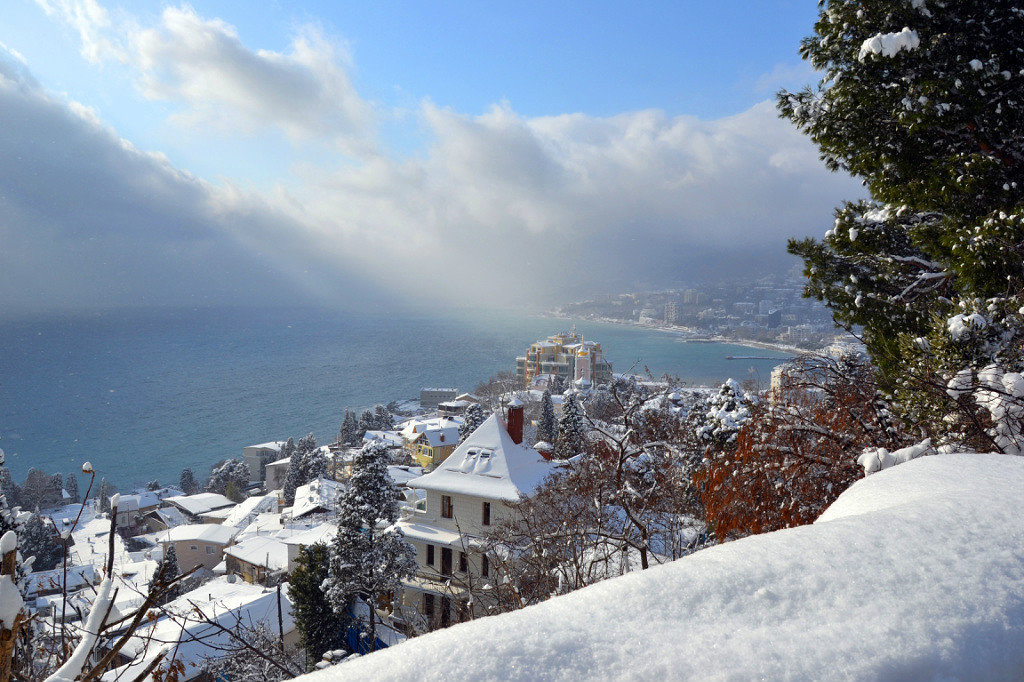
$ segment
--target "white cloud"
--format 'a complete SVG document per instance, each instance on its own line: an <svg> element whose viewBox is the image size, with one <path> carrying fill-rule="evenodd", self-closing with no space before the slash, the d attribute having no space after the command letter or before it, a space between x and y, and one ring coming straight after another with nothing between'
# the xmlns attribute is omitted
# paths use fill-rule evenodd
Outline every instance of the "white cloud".
<svg viewBox="0 0 1024 682"><path fill-rule="evenodd" d="M345 152L360 155L368 152L372 138L373 110L356 92L343 65L346 59L339 46L329 41L314 27L306 27L294 38L289 53L249 49L240 39L235 29L222 21L204 19L188 8L165 8L159 26L135 32L130 39L133 57L140 72L139 89L147 98L177 102L187 107L176 119L185 125L210 124L227 131L242 128L251 132L277 125L293 140L324 139L335 140Z"/></svg>
<svg viewBox="0 0 1024 682"><path fill-rule="evenodd" d="M525 299L544 300L643 281L650 283L708 276L739 275L750 268L773 269L785 262L785 238L818 233L839 199L860 194L857 182L825 172L812 145L779 118L768 101L738 115L710 122L645 110L602 119L579 114L528 119L518 115L506 103L474 118L426 103L421 114L434 139L425 158L400 160L380 157L362 166L344 168L333 173L309 172L303 187L290 190L290 209L299 221L315 227L314 234L324 249L340 255L360 252L408 289L436 291L455 300L498 299L514 288Z"/></svg>
<svg viewBox="0 0 1024 682"><path fill-rule="evenodd" d="M108 33L113 26L108 13L96 0L36 0L37 4L50 16L58 18L78 33L81 44L80 50L83 57L94 64L112 58L124 60L124 54L116 42L109 37Z"/></svg>
<svg viewBox="0 0 1024 682"><path fill-rule="evenodd" d="M747 276L788 265L785 238L821 233L838 201L863 194L858 182L825 171L812 144L779 118L769 101L737 115L710 121L645 109L604 118L578 114L525 118L506 102L473 117L425 101L418 115L431 140L422 156L390 157L375 146L373 108L351 87L344 50L310 30L298 36L287 53L250 50L230 25L183 8L167 8L156 27L123 32L140 89L148 97L182 104L177 121L258 131L276 127L294 139L329 145L350 156L333 168L306 166L261 199L230 185L218 189L176 171L163 157L138 153L108 130L101 150L74 144L60 152L73 162L36 176L52 179L46 188L15 176L29 170L7 168L9 188L28 182L31 192L13 191L1 214L25 211L13 224L31 225L31 212L57 211L49 220L88 242L110 235L111 226L146 235L139 250L149 259L206 263L211 255L180 248L207 238L167 239L190 225L187 235L208 234L212 250L229 244L239 268L252 253L325 292L336 292L335 275L356 270L415 298L478 303L490 301L546 303L591 292L711 277ZM95 112L63 102L62 134L26 126L22 134L49 152L41 139L83 140L84 131L102 128ZM227 286L218 274L218 284L176 282L177 293ZM145 290L147 273L125 271L123 280L135 290ZM256 302L260 297L242 287L233 295ZM130 261L131 248L121 243L118 257ZM138 225L159 226L160 240ZM100 263L106 257L97 249L88 257ZM108 289L121 285L107 277Z"/></svg>
<svg viewBox="0 0 1024 682"><path fill-rule="evenodd" d="M87 107L50 96L15 63L0 56L0 158L13 160L0 165L0 288L4 293L1 312L37 309L79 309L131 305L292 302L316 291L358 286L333 263L325 264L308 250L309 240L296 238L304 229L264 202L233 188L218 188L174 168L162 154L140 152L102 124Z"/></svg>

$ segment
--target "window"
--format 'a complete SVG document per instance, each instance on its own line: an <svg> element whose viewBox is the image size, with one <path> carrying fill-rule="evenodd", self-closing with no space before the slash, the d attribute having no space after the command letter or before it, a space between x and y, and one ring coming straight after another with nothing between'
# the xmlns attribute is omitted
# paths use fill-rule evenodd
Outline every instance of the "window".
<svg viewBox="0 0 1024 682"><path fill-rule="evenodd" d="M453 552L451 548L444 547L441 551L441 560L440 573L445 576L452 576L452 566Z"/></svg>
<svg viewBox="0 0 1024 682"><path fill-rule="evenodd" d="M215 551L214 547L209 545L205 547L206 551L206 555L214 555Z"/></svg>
<svg viewBox="0 0 1024 682"><path fill-rule="evenodd" d="M467 556L465 552L460 552L459 559L459 572L466 573L468 569L468 561Z"/></svg>
<svg viewBox="0 0 1024 682"><path fill-rule="evenodd" d="M435 561L435 549L433 545L429 544L426 547L426 564L433 566Z"/></svg>
<svg viewBox="0 0 1024 682"><path fill-rule="evenodd" d="M433 594L425 593L423 595L423 614L429 622L433 620L435 609L435 598Z"/></svg>
<svg viewBox="0 0 1024 682"><path fill-rule="evenodd" d="M481 577L489 577L489 560L488 556L484 555L482 556L481 573Z"/></svg>
<svg viewBox="0 0 1024 682"><path fill-rule="evenodd" d="M194 551L198 551L198 546L196 545L190 545L190 550Z"/></svg>
<svg viewBox="0 0 1024 682"><path fill-rule="evenodd" d="M482 502L482 525L487 526L491 525L491 506L490 502Z"/></svg>
<svg viewBox="0 0 1024 682"><path fill-rule="evenodd" d="M444 518L452 518L453 514L453 505L451 496L445 495L441 495L441 516Z"/></svg>

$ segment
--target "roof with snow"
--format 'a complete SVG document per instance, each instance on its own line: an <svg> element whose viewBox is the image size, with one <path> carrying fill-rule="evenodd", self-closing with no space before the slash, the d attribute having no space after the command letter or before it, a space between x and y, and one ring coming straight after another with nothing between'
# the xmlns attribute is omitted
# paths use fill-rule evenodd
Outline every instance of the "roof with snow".
<svg viewBox="0 0 1024 682"><path fill-rule="evenodd" d="M295 627L286 583L279 593L270 589L223 577L212 580L170 602L163 610L175 615L162 618L152 625L140 629L140 634L131 638L123 650L126 656L137 657L133 662L104 674L102 680L121 680L134 679L161 649L152 645L153 641L166 642L171 648L165 660L179 661L185 666L181 682L190 680L200 675L207 660L221 655L234 644L230 630L240 622L247 624L265 623L271 631L276 633L278 628L278 594L281 594L281 626L287 636ZM200 621L196 611L220 624L226 631Z"/></svg>
<svg viewBox="0 0 1024 682"><path fill-rule="evenodd" d="M337 525L330 523L324 523L311 528L297 532L281 539L287 545L297 545L305 547L318 543L330 544L337 533Z"/></svg>
<svg viewBox="0 0 1024 682"><path fill-rule="evenodd" d="M238 529L217 524L189 524L162 530L155 534L160 543L171 542L200 541L226 545L230 543Z"/></svg>
<svg viewBox="0 0 1024 682"><path fill-rule="evenodd" d="M292 509L291 516L296 519L319 510L326 511L335 509L339 498L346 488L343 484L329 479L319 478L296 489L295 500Z"/></svg>
<svg viewBox="0 0 1024 682"><path fill-rule="evenodd" d="M489 417L433 472L409 482L407 487L470 495L499 500L514 501L531 494L536 488L554 469L553 465L542 458L536 450L524 445L514 443L504 422L494 413Z"/></svg>
<svg viewBox="0 0 1024 682"><path fill-rule="evenodd" d="M278 511L278 501L276 495L266 495L247 498L237 505L233 506L221 525L239 528L245 528L261 513Z"/></svg>
<svg viewBox="0 0 1024 682"><path fill-rule="evenodd" d="M246 446L246 448L251 448L260 449L271 450L279 452L286 443L283 441L274 441L255 445Z"/></svg>
<svg viewBox="0 0 1024 682"><path fill-rule="evenodd" d="M168 497L165 501L178 507L190 514L194 516L236 504L223 495L205 492L192 495Z"/></svg>
<svg viewBox="0 0 1024 682"><path fill-rule="evenodd" d="M265 567L270 571L286 570L288 565L288 545L280 539L269 536L253 536L235 545L230 546L224 550L225 555L233 557L241 561L257 566Z"/></svg>
<svg viewBox="0 0 1024 682"><path fill-rule="evenodd" d="M458 651L459 680L471 680L858 679L1019 679L1024 663L1024 549L1021 539L1020 499L1024 499L1024 457L988 454L928 455L871 475L853 485L811 525L754 536L706 549L674 562L612 579L522 610L460 624L308 676L310 682L340 679L419 680L451 670L453 651Z"/></svg>

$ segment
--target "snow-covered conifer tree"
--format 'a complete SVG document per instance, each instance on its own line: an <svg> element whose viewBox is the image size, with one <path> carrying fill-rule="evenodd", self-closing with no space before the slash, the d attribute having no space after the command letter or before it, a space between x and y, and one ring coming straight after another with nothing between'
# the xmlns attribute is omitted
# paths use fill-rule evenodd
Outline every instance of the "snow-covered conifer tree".
<svg viewBox="0 0 1024 682"><path fill-rule="evenodd" d="M375 430L391 430L394 426L394 418L387 406L380 404L374 408L374 412Z"/></svg>
<svg viewBox="0 0 1024 682"><path fill-rule="evenodd" d="M542 396L540 414L537 423L536 437L537 441L543 441L553 445L557 435L557 422L550 390L545 390Z"/></svg>
<svg viewBox="0 0 1024 682"><path fill-rule="evenodd" d="M415 549L405 541L402 532L393 526L398 517L400 496L387 472L389 457L386 446L372 442L363 447L356 457L349 486L339 501L338 523L339 529L331 548L329 575L324 584L325 592L337 612L344 614L350 610L357 597L374 604L381 596L399 591L402 579L415 572ZM371 607L369 629L369 648L375 648L376 624Z"/></svg>
<svg viewBox="0 0 1024 682"><path fill-rule="evenodd" d="M37 511L30 516L19 534L19 546L24 557L35 557L32 567L34 571L45 571L55 568L63 559L63 545L54 529L45 524L40 514Z"/></svg>
<svg viewBox="0 0 1024 682"><path fill-rule="evenodd" d="M179 482L179 486L186 496L198 492L199 487L192 469L190 468L184 468L181 472Z"/></svg>
<svg viewBox="0 0 1024 682"><path fill-rule="evenodd" d="M588 430L583 409L575 392L569 392L564 399L555 442L553 455L555 459L568 459L585 452L588 444Z"/></svg>
<svg viewBox="0 0 1024 682"><path fill-rule="evenodd" d="M376 424L373 412L369 410L364 410L361 414L358 421L358 430L357 428L358 438L361 439L367 430L373 430L376 428Z"/></svg>
<svg viewBox="0 0 1024 682"><path fill-rule="evenodd" d="M359 428L358 424L358 420L354 413L346 408L339 434L339 441L344 444L351 445L358 443L360 437L358 433Z"/></svg>
<svg viewBox="0 0 1024 682"><path fill-rule="evenodd" d="M858 328L879 371L878 378L903 420L950 447L1022 452L1024 420L1024 315L1024 119L1024 57L1016 37L1024 33L1024 15L1016 3L969 0L954 2L867 0L832 0L822 4L814 34L803 41L800 54L823 74L818 87L779 95L779 110L816 143L827 166L863 179L872 200L843 204L824 240L791 241L789 251L805 259L806 295L826 302L839 324Z"/></svg>
<svg viewBox="0 0 1024 682"><path fill-rule="evenodd" d="M214 467L206 489L209 492L228 495L229 491L233 493L237 502L244 498L244 492L248 486L250 472L247 464L239 459L229 459Z"/></svg>
<svg viewBox="0 0 1024 682"><path fill-rule="evenodd" d="M486 419L482 406L476 403L472 403L467 409L463 417L463 422L459 428L459 438L458 443L460 444L466 440L472 432L476 430Z"/></svg>
<svg viewBox="0 0 1024 682"><path fill-rule="evenodd" d="M64 484L66 490L70 497L70 502L74 503L78 503L80 493L77 478L74 473L69 473L65 479Z"/></svg>

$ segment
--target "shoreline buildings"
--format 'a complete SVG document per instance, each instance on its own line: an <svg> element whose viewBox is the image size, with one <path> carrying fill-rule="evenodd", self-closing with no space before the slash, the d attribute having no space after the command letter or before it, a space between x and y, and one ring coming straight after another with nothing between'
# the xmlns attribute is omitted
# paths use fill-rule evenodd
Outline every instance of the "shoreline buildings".
<svg viewBox="0 0 1024 682"><path fill-rule="evenodd" d="M525 387L529 387L537 377L548 375L560 378L564 382L583 380L593 384L609 383L612 378L612 364L605 359L600 343L590 341L585 341L582 334L574 330L563 332L533 343L525 355L516 358L516 374Z"/></svg>

